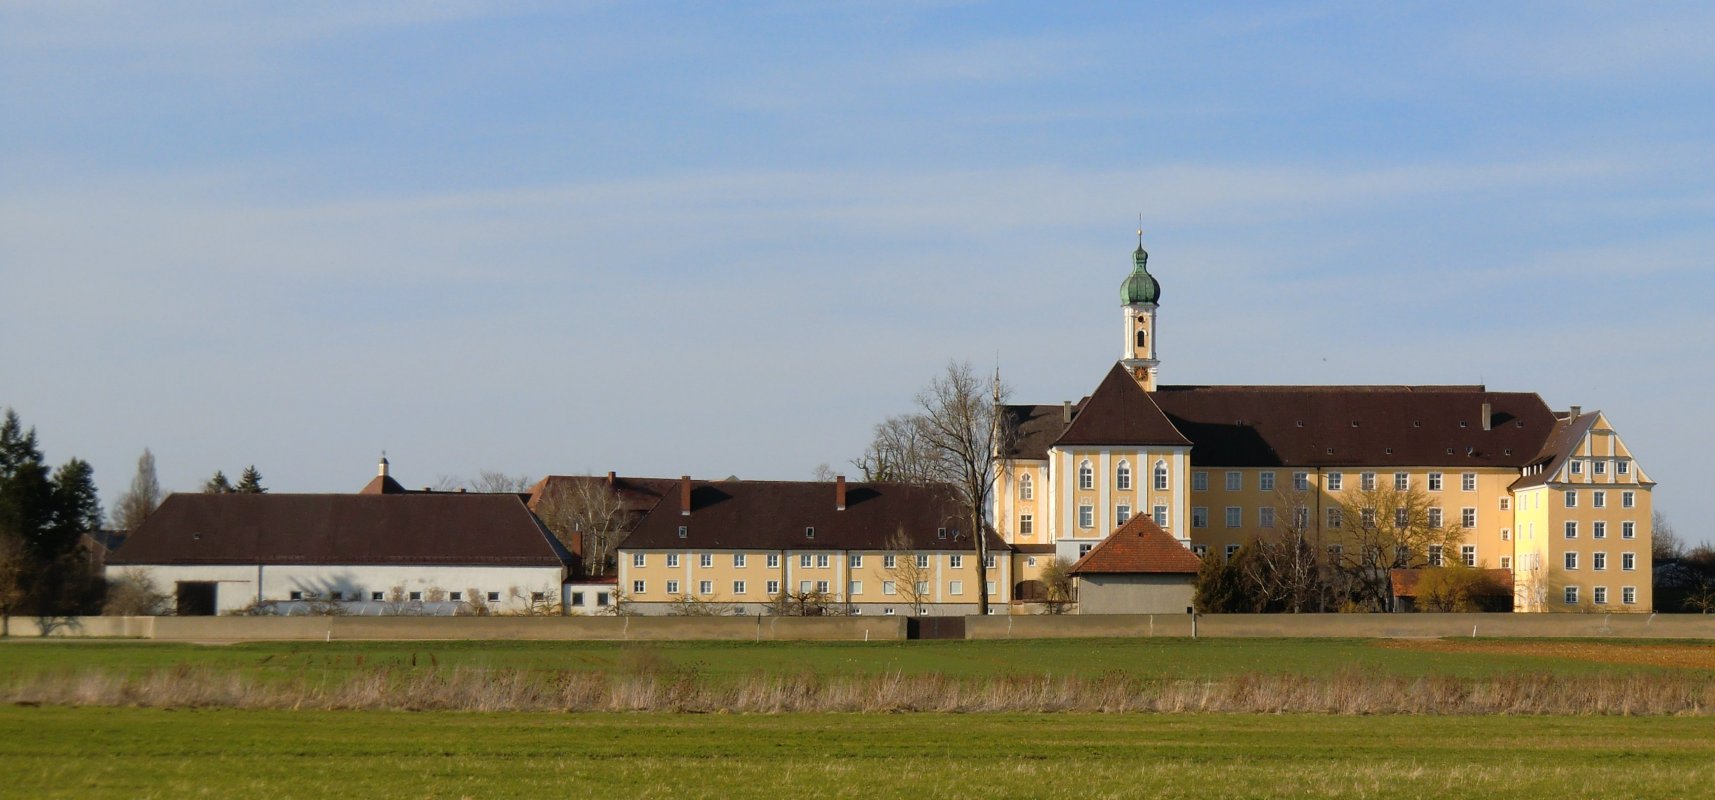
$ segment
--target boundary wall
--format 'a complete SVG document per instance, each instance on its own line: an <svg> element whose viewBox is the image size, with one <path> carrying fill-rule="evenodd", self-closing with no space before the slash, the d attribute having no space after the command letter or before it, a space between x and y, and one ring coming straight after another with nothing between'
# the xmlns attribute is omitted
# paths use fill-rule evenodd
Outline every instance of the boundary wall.
<svg viewBox="0 0 1715 800"><path fill-rule="evenodd" d="M1715 639L1715 615L1603 614L1413 613L1409 614L1234 614L1200 615L1196 618L1196 635L1217 638L1437 638L1462 637L1531 638L1626 638ZM966 639L1157 637L1191 637L1193 620L1188 614L1162 615L1094 615L967 617Z"/></svg>

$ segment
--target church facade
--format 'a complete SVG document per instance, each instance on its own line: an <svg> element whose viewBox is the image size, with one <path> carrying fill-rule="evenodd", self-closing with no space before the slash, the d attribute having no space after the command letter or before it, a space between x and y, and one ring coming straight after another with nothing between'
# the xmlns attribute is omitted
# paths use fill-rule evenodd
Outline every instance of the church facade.
<svg viewBox="0 0 1715 800"><path fill-rule="evenodd" d="M999 459L991 514L998 534L1010 545L1046 549L1076 561L1135 516L1143 515L1201 557L1229 558L1249 540L1291 534L1311 543L1326 562L1384 569L1438 566L1453 561L1510 574L1516 611L1651 611L1651 481L1603 412L1579 408L1554 411L1535 393L1493 391L1482 385L1198 386L1160 384L1157 318L1162 288L1150 271L1140 235L1131 271L1121 285L1122 356L1090 395L1079 402L1006 407L1015 442ZM1448 531L1442 544L1380 552L1372 528L1385 528L1396 514L1401 525Z"/></svg>

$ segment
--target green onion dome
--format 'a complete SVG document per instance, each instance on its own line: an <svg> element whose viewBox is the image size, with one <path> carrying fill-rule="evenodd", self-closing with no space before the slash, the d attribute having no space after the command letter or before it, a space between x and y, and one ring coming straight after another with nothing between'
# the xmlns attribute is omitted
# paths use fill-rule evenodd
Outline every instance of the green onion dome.
<svg viewBox="0 0 1715 800"><path fill-rule="evenodd" d="M1121 297L1123 305L1140 304L1157 304L1160 297L1160 287L1158 282L1147 270L1148 253L1140 244L1133 255L1134 270L1122 283Z"/></svg>

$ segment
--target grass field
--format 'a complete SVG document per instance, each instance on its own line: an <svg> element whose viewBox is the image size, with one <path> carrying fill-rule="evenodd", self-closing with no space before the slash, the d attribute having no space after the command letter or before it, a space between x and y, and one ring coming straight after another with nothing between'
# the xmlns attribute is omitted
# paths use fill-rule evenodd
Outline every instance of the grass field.
<svg viewBox="0 0 1715 800"><path fill-rule="evenodd" d="M1479 798L1694 797L1715 795L1715 720L1700 718L1243 715L721 715L599 714L595 715L249 711L182 711L0 707L0 795L11 797L237 798L598 796L630 798L826 797L1020 798L1465 797Z"/></svg>

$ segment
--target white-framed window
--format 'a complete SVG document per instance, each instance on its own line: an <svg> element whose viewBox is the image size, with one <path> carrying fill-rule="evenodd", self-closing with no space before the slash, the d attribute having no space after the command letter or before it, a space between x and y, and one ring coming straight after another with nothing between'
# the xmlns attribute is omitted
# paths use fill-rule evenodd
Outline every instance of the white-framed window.
<svg viewBox="0 0 1715 800"><path fill-rule="evenodd" d="M500 592L496 591L491 591L487 593L487 601L491 603L495 603L500 601ZM579 593L574 593L574 605L582 605L577 596Z"/></svg>
<svg viewBox="0 0 1715 800"><path fill-rule="evenodd" d="M1563 602L1568 605L1577 605L1579 598L1579 586L1566 586L1563 590Z"/></svg>
<svg viewBox="0 0 1715 800"><path fill-rule="evenodd" d="M1115 513L1116 525L1123 526L1131 518L1131 506L1122 504L1115 507Z"/></svg>
<svg viewBox="0 0 1715 800"><path fill-rule="evenodd" d="M1275 527L1275 509L1270 506L1261 506L1258 510L1258 523L1260 528L1270 529Z"/></svg>
<svg viewBox="0 0 1715 800"><path fill-rule="evenodd" d="M1294 491L1307 491L1309 486L1308 477L1308 473L1304 471L1295 471L1292 476L1292 487Z"/></svg>
<svg viewBox="0 0 1715 800"><path fill-rule="evenodd" d="M304 591L299 590L291 590L288 596L290 601L302 601L305 597Z"/></svg>
<svg viewBox="0 0 1715 800"><path fill-rule="evenodd" d="M1094 488L1094 472L1093 467L1089 461L1085 460L1080 465L1078 469L1078 484L1080 489L1089 490Z"/></svg>
<svg viewBox="0 0 1715 800"><path fill-rule="evenodd" d="M1200 558L1207 556L1208 552L1208 545L1193 545L1192 550L1195 555Z"/></svg>
<svg viewBox="0 0 1715 800"><path fill-rule="evenodd" d="M1566 570L1574 570L1578 569L1578 553L1575 551L1569 551L1564 554L1563 563Z"/></svg>
<svg viewBox="0 0 1715 800"><path fill-rule="evenodd" d="M1571 474L1582 474L1583 470L1583 462L1579 460L1574 460L1570 462L1570 470Z"/></svg>
<svg viewBox="0 0 1715 800"><path fill-rule="evenodd" d="M1600 551L1592 553L1591 566L1592 570L1601 571L1606 569L1606 553Z"/></svg>
<svg viewBox="0 0 1715 800"><path fill-rule="evenodd" d="M1364 491L1372 491L1376 489L1376 483L1377 474L1374 472L1364 472L1360 474L1360 488Z"/></svg>
<svg viewBox="0 0 1715 800"><path fill-rule="evenodd" d="M1203 506L1196 506L1192 508L1192 522L1193 528L1207 528L1209 520L1208 518L1209 512L1207 507Z"/></svg>
<svg viewBox="0 0 1715 800"><path fill-rule="evenodd" d="M669 568L676 568L680 566L680 553L668 553L666 556L666 566Z"/></svg>
<svg viewBox="0 0 1715 800"><path fill-rule="evenodd" d="M955 569L962 568L963 558L961 554L954 554L949 556L949 567Z"/></svg>
<svg viewBox="0 0 1715 800"><path fill-rule="evenodd" d="M1027 556L1027 566L1032 567L1037 566L1037 558L1034 556Z"/></svg>
<svg viewBox="0 0 1715 800"><path fill-rule="evenodd" d="M1594 604L1603 605L1607 603L1607 592L1606 587L1601 586L1593 587L1592 594L1592 600ZM1602 462L1596 462L1599 468Z"/></svg>
<svg viewBox="0 0 1715 800"><path fill-rule="evenodd" d="M991 597L996 596L997 592L997 584L993 581L989 581L985 583L985 594ZM990 613L995 613L995 609L991 608Z"/></svg>
<svg viewBox="0 0 1715 800"><path fill-rule="evenodd" d="M1623 491L1621 494L1621 507L1625 509L1630 509L1635 507L1635 492L1631 491Z"/></svg>
<svg viewBox="0 0 1715 800"><path fill-rule="evenodd" d="M732 557L733 561L733 566L736 568L745 568L747 565L747 555L743 553L734 553Z"/></svg>
<svg viewBox="0 0 1715 800"><path fill-rule="evenodd" d="M958 596L962 595L962 581L958 580L952 580L948 582L948 594L955 596Z"/></svg>
<svg viewBox="0 0 1715 800"><path fill-rule="evenodd" d="M1606 508L1606 495L1605 491L1600 490L1592 491L1592 508Z"/></svg>
<svg viewBox="0 0 1715 800"><path fill-rule="evenodd" d="M777 569L780 565L780 556L776 553L769 553L766 558L766 567L772 569Z"/></svg>
<svg viewBox="0 0 1715 800"><path fill-rule="evenodd" d="M889 596L897 595L897 586L894 580L884 580L882 583L882 594Z"/></svg>
<svg viewBox="0 0 1715 800"><path fill-rule="evenodd" d="M884 615L891 616L896 614L895 608L891 607L885 607L884 610Z"/></svg>
<svg viewBox="0 0 1715 800"><path fill-rule="evenodd" d="M1510 529L1501 529L1501 539L1504 541L1510 541L1512 537Z"/></svg>
<svg viewBox="0 0 1715 800"><path fill-rule="evenodd" d="M1338 543L1327 545L1328 555L1332 563L1339 563L1343 555L1343 545Z"/></svg>
<svg viewBox="0 0 1715 800"><path fill-rule="evenodd" d="M1165 528L1169 527L1168 518L1168 507L1165 505L1156 505L1153 509L1153 517L1156 524L1160 527Z"/></svg>
<svg viewBox="0 0 1715 800"><path fill-rule="evenodd" d="M1302 530L1308 528L1310 524L1310 509L1305 506L1295 506L1293 510L1294 525L1297 529Z"/></svg>
<svg viewBox="0 0 1715 800"><path fill-rule="evenodd" d="M632 559L633 567L638 568L642 568L646 566L646 554L644 553L638 552L633 554Z"/></svg>
<svg viewBox="0 0 1715 800"><path fill-rule="evenodd" d="M1435 492L1443 491L1443 473L1437 472L1428 472L1427 485L1428 491Z"/></svg>
<svg viewBox="0 0 1715 800"><path fill-rule="evenodd" d="M1029 474L1023 474L1020 479L1018 490L1020 500L1033 500L1033 477Z"/></svg>
<svg viewBox="0 0 1715 800"><path fill-rule="evenodd" d="M849 557L849 567L852 569L860 569L863 565L863 556L860 554L851 554Z"/></svg>
<svg viewBox="0 0 1715 800"><path fill-rule="evenodd" d="M1242 487L1242 472L1238 471L1227 471L1225 474L1225 489L1228 491L1239 491Z"/></svg>
<svg viewBox="0 0 1715 800"><path fill-rule="evenodd" d="M829 590L829 582L826 580L819 580L815 582L815 591L819 594L828 594Z"/></svg>
<svg viewBox="0 0 1715 800"><path fill-rule="evenodd" d="M1630 463L1625 460L1621 460L1616 463L1616 473L1620 475L1627 475L1630 471Z"/></svg>
<svg viewBox="0 0 1715 800"><path fill-rule="evenodd" d="M1405 528L1408 524L1408 511L1404 508L1395 508L1395 526L1399 528Z"/></svg>
<svg viewBox="0 0 1715 800"><path fill-rule="evenodd" d="M1627 586L1622 588L1622 604L1628 605L1632 605L1636 604L1636 587ZM1620 462L1622 466L1626 462Z"/></svg>
<svg viewBox="0 0 1715 800"><path fill-rule="evenodd" d="M1509 511L1511 506L1510 502L1510 498L1504 496L1499 498L1499 509L1502 511Z"/></svg>
<svg viewBox="0 0 1715 800"><path fill-rule="evenodd" d="M1158 461L1155 465L1153 470L1154 488L1157 491L1164 491L1168 489L1169 485L1169 475L1167 465L1162 461Z"/></svg>
<svg viewBox="0 0 1715 800"><path fill-rule="evenodd" d="M713 582L709 580L703 580L699 582L699 593L703 595L713 595Z"/></svg>
<svg viewBox="0 0 1715 800"><path fill-rule="evenodd" d="M806 569L812 567L813 561L813 557L809 554L801 554L800 559L800 567Z"/></svg>
<svg viewBox="0 0 1715 800"><path fill-rule="evenodd" d="M1328 491L1339 491L1343 489L1343 473L1339 472L1329 472L1326 476Z"/></svg>
<svg viewBox="0 0 1715 800"><path fill-rule="evenodd" d="M1461 558L1464 565L1468 567L1472 567L1476 566L1476 549L1475 545L1461 545Z"/></svg>
<svg viewBox="0 0 1715 800"><path fill-rule="evenodd" d="M1636 557L1635 553L1625 551L1622 555L1622 570L1628 571L1632 571L1636 569Z"/></svg>
<svg viewBox="0 0 1715 800"><path fill-rule="evenodd" d="M678 538L685 539L683 538L688 538L688 526L678 526L677 533Z"/></svg>
<svg viewBox="0 0 1715 800"><path fill-rule="evenodd" d="M883 565L885 569L895 569L897 566L897 556L891 553L884 555L884 563Z"/></svg>
<svg viewBox="0 0 1715 800"><path fill-rule="evenodd" d="M817 554L815 560L816 564L816 568L825 569L830 566L830 558L828 554L822 553L824 554Z"/></svg>
<svg viewBox="0 0 1715 800"><path fill-rule="evenodd" d="M1428 564L1432 567L1439 567L1443 566L1443 547L1440 545L1429 545L1427 550Z"/></svg>
<svg viewBox="0 0 1715 800"><path fill-rule="evenodd" d="M1225 559L1230 561L1240 548L1240 545L1236 544L1227 544L1225 547Z"/></svg>
<svg viewBox="0 0 1715 800"><path fill-rule="evenodd" d="M419 602L423 600L423 593L420 591L413 591L408 594L409 601L414 602Z"/></svg>
<svg viewBox="0 0 1715 800"><path fill-rule="evenodd" d="M1564 507L1569 508L1573 508L1577 507L1577 495L1576 490L1566 490L1564 493Z"/></svg>
<svg viewBox="0 0 1715 800"><path fill-rule="evenodd" d="M679 593L679 581L675 580L667 580L665 583L666 592L670 595L675 595Z"/></svg>
<svg viewBox="0 0 1715 800"><path fill-rule="evenodd" d="M1336 529L1342 527L1342 516L1341 509L1337 507L1326 508L1326 527Z"/></svg>
<svg viewBox="0 0 1715 800"><path fill-rule="evenodd" d="M1094 545L1089 543L1083 543L1078 546L1078 555L1081 559L1083 556L1088 554Z"/></svg>
<svg viewBox="0 0 1715 800"><path fill-rule="evenodd" d="M1476 473L1472 472L1464 472L1461 477L1461 490L1468 492L1476 491Z"/></svg>
<svg viewBox="0 0 1715 800"><path fill-rule="evenodd" d="M930 566L930 555L921 553L915 555L916 566L920 569L928 569Z"/></svg>
<svg viewBox="0 0 1715 800"><path fill-rule="evenodd" d="M1225 527L1230 528L1238 528L1242 526L1242 507L1236 506L1230 506L1225 508Z"/></svg>
<svg viewBox="0 0 1715 800"><path fill-rule="evenodd" d="M1026 513L1020 515L1019 522L1019 534L1022 536L1029 536L1033 535L1033 514Z"/></svg>
<svg viewBox="0 0 1715 800"><path fill-rule="evenodd" d="M1604 521L1594 521L1592 525L1592 539L1606 539L1606 527L1607 523Z"/></svg>
<svg viewBox="0 0 1715 800"><path fill-rule="evenodd" d="M1117 489L1123 491L1132 489L1132 472L1129 462L1122 460L1116 469L1115 482Z"/></svg>
<svg viewBox="0 0 1715 800"><path fill-rule="evenodd" d="M713 563L712 553L701 553L699 556L699 567L704 568L711 568Z"/></svg>
<svg viewBox="0 0 1715 800"><path fill-rule="evenodd" d="M799 586L799 594L807 594L811 592L814 584L809 580L801 580Z"/></svg>
<svg viewBox="0 0 1715 800"><path fill-rule="evenodd" d="M1564 538L1569 539L1573 539L1577 538L1578 532L1578 525L1577 521L1566 521L1564 524Z"/></svg>
<svg viewBox="0 0 1715 800"><path fill-rule="evenodd" d="M768 580L766 583L766 590L768 595L772 597L780 594L780 580Z"/></svg>
<svg viewBox="0 0 1715 800"><path fill-rule="evenodd" d="M1394 487L1396 491L1405 491L1410 489L1410 477L1408 472L1396 472L1394 475Z"/></svg>
<svg viewBox="0 0 1715 800"><path fill-rule="evenodd" d="M1622 539L1635 539L1635 522L1629 521L1622 521Z"/></svg>
<svg viewBox="0 0 1715 800"><path fill-rule="evenodd" d="M449 593L449 600L452 602L462 602L464 598L462 591L454 591ZM336 597L335 599L340 599Z"/></svg>
<svg viewBox="0 0 1715 800"><path fill-rule="evenodd" d="M1476 515L1476 509L1473 507L1465 507L1461 509L1461 526L1467 529L1471 529L1475 528L1477 524Z"/></svg>
<svg viewBox="0 0 1715 800"><path fill-rule="evenodd" d="M1367 507L1360 510L1360 524L1365 530L1374 529L1376 522L1376 509Z"/></svg>
<svg viewBox="0 0 1715 800"><path fill-rule="evenodd" d="M1088 504L1084 504L1079 506L1079 527L1085 529L1089 529L1094 527L1094 509L1092 505Z"/></svg>
<svg viewBox="0 0 1715 800"><path fill-rule="evenodd" d="M986 555L984 561L986 569L991 570L996 569L997 565L996 555L992 553Z"/></svg>
<svg viewBox="0 0 1715 800"><path fill-rule="evenodd" d="M1593 474L1598 475L1602 475L1606 474L1606 470L1607 462L1602 460L1597 460L1593 462Z"/></svg>
<svg viewBox="0 0 1715 800"><path fill-rule="evenodd" d="M1264 491L1273 491L1275 488L1276 473L1272 471L1263 471L1259 473L1259 490Z"/></svg>
<svg viewBox="0 0 1715 800"><path fill-rule="evenodd" d="M1509 556L1500 556L1500 569L1511 569L1512 563L1512 558Z"/></svg>
<svg viewBox="0 0 1715 800"><path fill-rule="evenodd" d="M1192 491L1208 491L1208 475L1207 471L1193 471L1192 476Z"/></svg>
<svg viewBox="0 0 1715 800"><path fill-rule="evenodd" d="M815 528L812 526L806 526L804 535L806 539L813 539L815 536Z"/></svg>
<svg viewBox="0 0 1715 800"><path fill-rule="evenodd" d="M383 592L375 591L371 593L371 600L377 602L383 601L385 599L385 595Z"/></svg>
<svg viewBox="0 0 1715 800"><path fill-rule="evenodd" d="M851 597L863 594L863 586L862 581L853 580L848 582L848 589L847 596Z"/></svg>
<svg viewBox="0 0 1715 800"><path fill-rule="evenodd" d="M646 594L646 582L643 580L633 580L633 594Z"/></svg>

